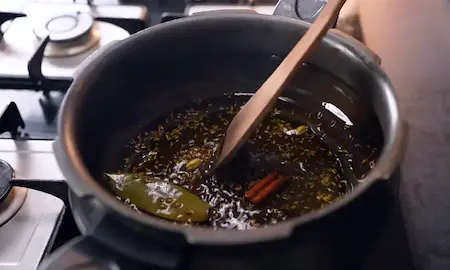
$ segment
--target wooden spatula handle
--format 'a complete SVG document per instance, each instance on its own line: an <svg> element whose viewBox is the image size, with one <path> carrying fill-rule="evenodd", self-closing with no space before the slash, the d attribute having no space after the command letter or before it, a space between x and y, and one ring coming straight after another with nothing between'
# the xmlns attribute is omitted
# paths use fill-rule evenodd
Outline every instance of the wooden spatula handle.
<svg viewBox="0 0 450 270"><path fill-rule="evenodd" d="M315 21L300 40L272 74L239 112L235 117L228 128L225 140L222 146L222 151L216 164L216 168L233 156L240 147L248 138L251 133L259 124L272 107L279 96L284 87L295 73L299 65L305 61L305 60L318 45L320 41L337 17L346 0L329 0L328 2Z"/></svg>

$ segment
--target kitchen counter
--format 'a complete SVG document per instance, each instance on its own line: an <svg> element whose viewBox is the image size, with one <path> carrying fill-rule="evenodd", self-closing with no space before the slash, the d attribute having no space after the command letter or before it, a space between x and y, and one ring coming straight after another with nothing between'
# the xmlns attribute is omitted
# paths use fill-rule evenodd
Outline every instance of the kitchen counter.
<svg viewBox="0 0 450 270"><path fill-rule="evenodd" d="M450 269L450 1L442 0L365 0L360 3L361 22L366 44L376 52L383 60L382 66L391 79L397 91L403 117L410 123L409 147L402 166L401 201L402 210L414 259L418 269Z"/></svg>

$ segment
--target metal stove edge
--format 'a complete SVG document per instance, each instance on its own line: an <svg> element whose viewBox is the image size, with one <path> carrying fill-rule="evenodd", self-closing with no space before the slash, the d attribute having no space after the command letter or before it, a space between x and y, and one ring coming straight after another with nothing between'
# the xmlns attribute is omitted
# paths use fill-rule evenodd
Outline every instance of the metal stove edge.
<svg viewBox="0 0 450 270"><path fill-rule="evenodd" d="M28 194L23 205L20 209L7 223L0 227L0 270L27 270L36 269L39 264L48 252L52 245L62 220L65 209L64 204L57 198L41 192L33 190L28 190ZM53 154L52 145L53 141L44 141L34 140L18 141L7 139L0 139L0 159L4 160L10 164L15 170L16 177L27 179L63 179L55 158Z"/></svg>

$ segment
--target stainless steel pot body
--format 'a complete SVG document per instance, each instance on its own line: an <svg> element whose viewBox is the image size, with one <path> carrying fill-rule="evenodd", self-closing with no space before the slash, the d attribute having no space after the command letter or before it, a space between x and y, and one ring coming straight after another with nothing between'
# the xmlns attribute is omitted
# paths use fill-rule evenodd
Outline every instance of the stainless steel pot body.
<svg viewBox="0 0 450 270"><path fill-rule="evenodd" d="M196 97L212 96L222 92L255 91L309 27L308 23L280 17L251 14L229 14L196 16L155 26L113 44L89 58L79 70L66 96L59 119L59 137L55 144L55 153L71 189L71 206L79 228L94 241L134 260L167 268L174 267L187 260L193 269L230 268L261 269L274 265L287 254L296 258L292 269L298 269L302 266L308 269L327 269L337 263L341 247L336 244L327 224L343 223L348 216L357 215L356 208L361 209L361 203L366 204L371 192L385 185L399 164L404 149L406 129L400 117L395 93L389 80L379 66L379 59L369 50L357 41L333 31L326 35L318 50L308 62L325 70L352 88L351 92L323 90L311 91L293 84L285 90L284 96L300 101L306 95L318 102L330 102L343 109L348 117L362 130L371 130L374 117L380 125L384 143L381 155L374 169L348 194L336 203L317 211L266 228L244 231L233 231L192 228L166 222L151 216L140 215L126 207L104 188L99 176L114 163L109 157L116 156L122 145L135 134L139 126L157 116ZM252 258L262 258L255 264L228 265L243 254ZM283 251L287 241L295 239L296 249ZM219 258L228 257L220 265Z"/></svg>

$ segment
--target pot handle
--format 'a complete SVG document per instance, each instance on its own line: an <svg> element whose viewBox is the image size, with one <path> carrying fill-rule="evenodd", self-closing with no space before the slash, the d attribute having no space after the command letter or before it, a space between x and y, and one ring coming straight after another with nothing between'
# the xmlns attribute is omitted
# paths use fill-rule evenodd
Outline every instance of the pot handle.
<svg viewBox="0 0 450 270"><path fill-rule="evenodd" d="M359 49L360 50L364 52L369 56L379 65L380 65L382 61L380 57L374 52L370 49L364 44L360 41L348 34L337 29L330 29L329 32L333 34L337 35L344 39L351 41L353 45Z"/></svg>
<svg viewBox="0 0 450 270"><path fill-rule="evenodd" d="M71 269L84 270L113 270L120 269L116 262L117 259L114 257L113 252L109 252L109 248L103 245L93 238L89 236L80 236L75 238L57 250L48 257L39 265L38 270L67 270Z"/></svg>

